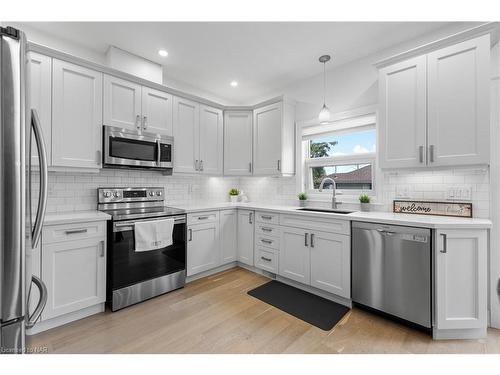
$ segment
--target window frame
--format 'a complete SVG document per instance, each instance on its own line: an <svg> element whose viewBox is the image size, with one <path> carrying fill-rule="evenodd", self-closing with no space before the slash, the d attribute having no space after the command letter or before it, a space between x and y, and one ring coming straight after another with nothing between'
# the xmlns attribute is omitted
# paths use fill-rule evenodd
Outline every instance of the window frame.
<svg viewBox="0 0 500 375"><path fill-rule="evenodd" d="M331 189L326 189L321 192L317 189L312 189L312 176L310 167L358 164L372 164L372 190L354 189L337 189L338 199L344 202L357 202L359 195L365 193L377 200L380 194L379 183L380 173L377 167L377 152L364 153L348 155L342 155L334 157L314 158L309 158L309 145L311 138L310 132L304 140L303 135L304 130L319 125L317 119L297 124L297 149L302 151L297 153L297 165L301 167L297 169L299 175L297 179L297 193L303 191L308 194L310 200L323 201L329 201L331 198ZM361 116L374 116L374 121L373 125L376 135L376 145L378 146L377 110L375 106L369 106L350 111L340 113L332 115L332 119L331 123L342 121L350 122L349 121ZM367 125L360 125L353 121L353 126L343 126L339 131L349 134L351 130L367 128ZM323 136L319 132L318 137Z"/></svg>

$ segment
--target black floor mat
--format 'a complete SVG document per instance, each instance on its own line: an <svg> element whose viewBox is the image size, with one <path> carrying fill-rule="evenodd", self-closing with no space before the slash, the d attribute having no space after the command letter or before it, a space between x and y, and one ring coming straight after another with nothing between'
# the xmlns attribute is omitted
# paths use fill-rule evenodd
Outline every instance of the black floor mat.
<svg viewBox="0 0 500 375"><path fill-rule="evenodd" d="M281 310L323 330L328 331L332 329L343 317L350 309L342 305L280 282L273 280L248 292L248 294Z"/></svg>

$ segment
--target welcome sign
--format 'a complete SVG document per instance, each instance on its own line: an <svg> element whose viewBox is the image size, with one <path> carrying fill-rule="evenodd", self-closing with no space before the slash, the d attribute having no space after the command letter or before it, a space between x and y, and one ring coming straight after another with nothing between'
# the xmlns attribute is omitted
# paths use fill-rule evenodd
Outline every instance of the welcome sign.
<svg viewBox="0 0 500 375"><path fill-rule="evenodd" d="M393 213L400 213L410 214L431 215L444 216L461 217L472 218L472 203L454 202L423 201L422 201L393 200Z"/></svg>

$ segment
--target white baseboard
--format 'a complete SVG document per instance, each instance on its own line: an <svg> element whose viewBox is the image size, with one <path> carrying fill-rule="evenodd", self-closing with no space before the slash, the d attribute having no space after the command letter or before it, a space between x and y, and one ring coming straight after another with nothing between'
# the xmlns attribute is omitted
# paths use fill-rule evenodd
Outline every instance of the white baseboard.
<svg viewBox="0 0 500 375"><path fill-rule="evenodd" d="M236 262L232 262L227 264L226 264L210 270L186 277L186 283L188 283L199 279L205 277L210 276L219 272L220 272L233 268L234 268L239 264Z"/></svg>
<svg viewBox="0 0 500 375"><path fill-rule="evenodd" d="M105 311L105 305L106 304L102 303L97 305L91 306L81 310L59 316L51 319L45 320L39 322L32 328L27 330L26 333L28 335L32 335L66 324L95 314L100 313Z"/></svg>
<svg viewBox="0 0 500 375"><path fill-rule="evenodd" d="M444 329L438 330L440 329L433 328L433 339L438 340L461 339L479 339L487 337L487 328L471 329Z"/></svg>

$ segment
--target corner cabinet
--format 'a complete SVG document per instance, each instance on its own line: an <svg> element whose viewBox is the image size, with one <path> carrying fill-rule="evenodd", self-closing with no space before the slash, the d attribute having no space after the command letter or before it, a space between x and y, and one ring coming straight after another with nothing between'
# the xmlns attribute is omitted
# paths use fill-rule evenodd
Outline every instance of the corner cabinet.
<svg viewBox="0 0 500 375"><path fill-rule="evenodd" d="M224 175L241 176L247 176L252 175L252 135L253 131L252 126L252 111L224 111Z"/></svg>
<svg viewBox="0 0 500 375"><path fill-rule="evenodd" d="M253 175L275 176L284 175L293 175L295 172L295 105L287 100L284 100L279 102L254 109L253 114Z"/></svg>
<svg viewBox="0 0 500 375"><path fill-rule="evenodd" d="M80 66L59 60L53 59L52 74L52 165L59 167L101 168L101 156L102 100L102 73Z"/></svg>
<svg viewBox="0 0 500 375"><path fill-rule="evenodd" d="M477 338L486 335L487 321L487 293L488 289L487 280L487 230L436 230L435 235L436 248L435 253L435 309L435 338L464 338L462 333L452 330L474 330L471 337Z"/></svg>
<svg viewBox="0 0 500 375"><path fill-rule="evenodd" d="M379 129L378 140L379 164L381 168L412 168L442 166L489 164L489 139L490 135L489 104L490 36L485 35L444 48L391 65L379 69Z"/></svg>
<svg viewBox="0 0 500 375"><path fill-rule="evenodd" d="M222 175L223 171L223 114L222 110L204 105L200 105L199 108L200 113L199 118L200 122L199 127L199 172L203 174L214 175Z"/></svg>

